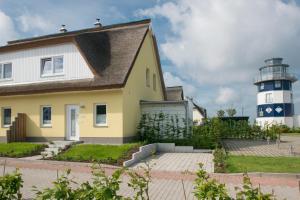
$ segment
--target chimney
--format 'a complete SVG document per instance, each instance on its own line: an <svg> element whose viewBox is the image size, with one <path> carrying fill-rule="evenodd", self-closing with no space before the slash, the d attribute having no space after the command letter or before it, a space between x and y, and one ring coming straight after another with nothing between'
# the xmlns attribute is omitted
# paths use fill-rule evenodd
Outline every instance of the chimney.
<svg viewBox="0 0 300 200"><path fill-rule="evenodd" d="M95 24L94 22L95 27L100 27L98 28L102 27L102 23L101 25L100 20L101 19L97 18Z"/></svg>
<svg viewBox="0 0 300 200"><path fill-rule="evenodd" d="M65 25L61 25L60 32L63 33L67 32L67 28L66 30Z"/></svg>

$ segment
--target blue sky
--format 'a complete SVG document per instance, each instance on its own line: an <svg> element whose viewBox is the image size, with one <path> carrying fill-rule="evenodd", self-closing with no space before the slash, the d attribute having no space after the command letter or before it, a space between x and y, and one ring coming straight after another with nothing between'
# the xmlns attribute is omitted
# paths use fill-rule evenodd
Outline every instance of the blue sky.
<svg viewBox="0 0 300 200"><path fill-rule="evenodd" d="M0 0L0 45L4 45L6 41L58 32L61 24L66 24L68 30L75 30L93 26L96 18L100 18L104 25L148 18L152 19L153 29L158 40L166 84L170 86L175 85L183 85L187 96L191 96L202 106L206 107L211 117L220 108L225 109L229 107L236 107L240 116L244 110L244 114L255 118L256 100L256 88L253 84L253 78L265 59L271 57L283 57L285 62L291 65L291 71L300 74L300 12L299 1L263 0L238 0L176 0L172 1L160 0L121 0L117 1L105 0L27 0ZM294 85L294 101L297 113L300 114L300 81Z"/></svg>

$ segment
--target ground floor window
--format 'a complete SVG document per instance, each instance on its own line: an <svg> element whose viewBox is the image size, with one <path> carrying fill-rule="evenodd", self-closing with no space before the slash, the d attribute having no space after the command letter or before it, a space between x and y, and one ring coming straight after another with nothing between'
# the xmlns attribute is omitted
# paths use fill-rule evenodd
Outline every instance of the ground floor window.
<svg viewBox="0 0 300 200"><path fill-rule="evenodd" d="M94 119L96 127L97 126L103 126L107 125L107 106L104 104L96 104L95 107L94 116L95 114L95 119Z"/></svg>
<svg viewBox="0 0 300 200"><path fill-rule="evenodd" d="M51 106L42 106L41 113L42 117L41 115L41 123L42 121L41 125L44 126L51 126L51 117L52 113L51 110L52 112Z"/></svg>
<svg viewBox="0 0 300 200"><path fill-rule="evenodd" d="M3 116L3 126L6 127L10 126L11 122L11 108L3 108L2 112L3 110L2 118Z"/></svg>

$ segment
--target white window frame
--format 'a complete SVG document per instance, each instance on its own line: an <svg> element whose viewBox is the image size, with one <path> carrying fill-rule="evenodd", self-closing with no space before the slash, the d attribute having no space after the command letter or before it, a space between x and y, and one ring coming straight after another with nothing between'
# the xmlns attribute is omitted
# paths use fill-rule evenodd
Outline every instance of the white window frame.
<svg viewBox="0 0 300 200"><path fill-rule="evenodd" d="M0 63L1 72L0 77L0 81L7 81L12 80L13 74L13 66L12 62L7 62L3 63ZM11 64L11 77L7 78L4 78L4 65L8 65L6 64Z"/></svg>
<svg viewBox="0 0 300 200"><path fill-rule="evenodd" d="M273 103L273 93L266 93L265 96L265 103ZM269 98L268 99L268 97L269 97Z"/></svg>
<svg viewBox="0 0 300 200"><path fill-rule="evenodd" d="M62 55L58 55L60 56L45 57L41 58L40 61L40 75L42 78L45 77L62 76L64 75L65 68L64 65L64 56ZM63 67L62 72L58 73L55 73L54 70L54 59L57 58L62 58L63 60ZM51 59L51 73L47 74L43 74L43 60L45 60L46 59Z"/></svg>
<svg viewBox="0 0 300 200"><path fill-rule="evenodd" d="M51 105L44 105L40 106L40 123L41 127L48 127L48 128L52 127L52 116L53 110ZM43 116L44 118L43 108L45 108L48 107L51 109L51 117L50 124L44 124Z"/></svg>
<svg viewBox="0 0 300 200"><path fill-rule="evenodd" d="M2 119L2 127L7 128L11 126L12 118L12 111L11 107L2 107L1 112L2 110L2 115L1 113ZM5 121L4 116L4 110L6 109L10 109L11 110L11 114L10 118L11 116L10 124L4 124L4 119Z"/></svg>
<svg viewBox="0 0 300 200"><path fill-rule="evenodd" d="M278 81L278 80L274 82L274 87L277 88L281 88L282 84L281 81ZM279 83L279 86L278 84Z"/></svg>
<svg viewBox="0 0 300 200"><path fill-rule="evenodd" d="M107 104L103 103L95 103L94 106L93 111L94 109L94 126L97 127L107 127L108 125L108 121L107 112L108 114L107 109ZM106 123L101 124L97 124L97 119L96 121L97 113L97 106L105 106L106 108Z"/></svg>

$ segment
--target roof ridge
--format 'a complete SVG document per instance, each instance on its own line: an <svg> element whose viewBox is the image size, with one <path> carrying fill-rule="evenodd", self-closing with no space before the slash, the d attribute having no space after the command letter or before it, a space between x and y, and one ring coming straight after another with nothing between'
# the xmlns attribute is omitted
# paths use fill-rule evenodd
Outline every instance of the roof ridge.
<svg viewBox="0 0 300 200"><path fill-rule="evenodd" d="M41 40L45 39L49 39L65 37L70 37L75 36L80 34L98 32L107 31L118 28L128 28L132 26L147 24L149 24L151 23L151 19L144 19L142 20L134 21L122 23L113 24L104 26L100 28L99 27L95 27L77 30L67 32L63 33L57 33L45 35L34 37L8 41L6 46L15 45L23 43L32 42Z"/></svg>

